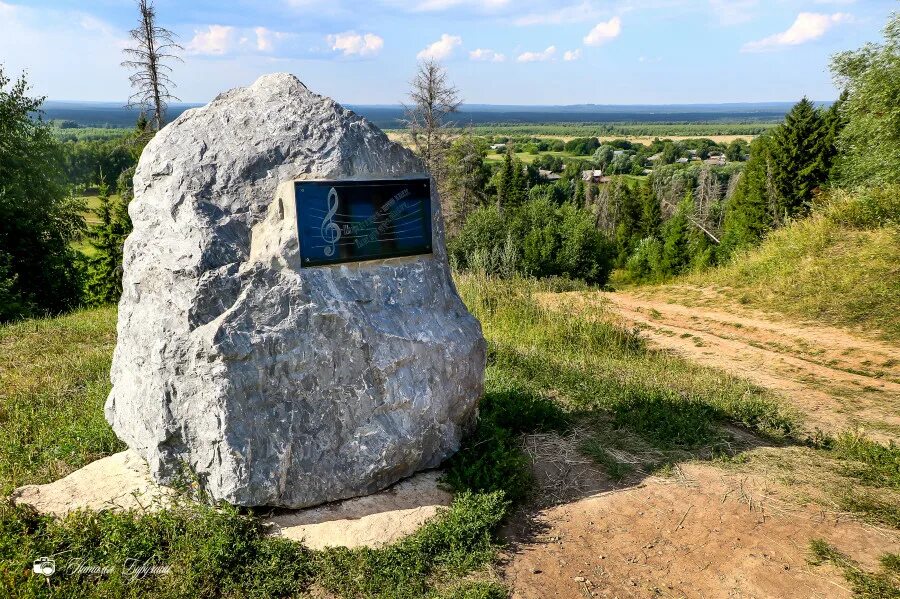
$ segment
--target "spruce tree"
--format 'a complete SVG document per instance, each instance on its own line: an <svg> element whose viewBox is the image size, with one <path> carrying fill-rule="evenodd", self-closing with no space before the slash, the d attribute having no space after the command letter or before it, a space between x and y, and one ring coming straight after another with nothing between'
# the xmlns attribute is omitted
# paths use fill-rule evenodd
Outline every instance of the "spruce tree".
<svg viewBox="0 0 900 599"><path fill-rule="evenodd" d="M659 236L662 221L661 206L649 182L643 182L640 186L639 191L641 211L641 233L644 238Z"/></svg>
<svg viewBox="0 0 900 599"><path fill-rule="evenodd" d="M88 240L95 251L88 259L88 276L85 284L87 301L94 306L118 301L122 290L122 257L124 241L131 228L131 224L125 203L109 196L107 184L101 179L99 190L99 206L91 211L98 217L98 222L89 226L87 234Z"/></svg>
<svg viewBox="0 0 900 599"><path fill-rule="evenodd" d="M770 180L769 140L767 136L762 136L753 141L750 151L750 158L746 165L735 190L727 204L724 222L724 228L720 252L726 255L741 247L757 243L772 226L773 219L769 208L774 202L772 186Z"/></svg>
<svg viewBox="0 0 900 599"><path fill-rule="evenodd" d="M690 244L692 227L689 218L694 209L692 194L689 190L684 198L679 204L673 216L667 220L663 228L663 244L661 260L661 269L665 275L676 275L685 271L691 261L691 251Z"/></svg>
<svg viewBox="0 0 900 599"><path fill-rule="evenodd" d="M802 98L785 117L785 122L774 130L770 151L772 166L772 178L777 197L774 216L776 224L782 224L785 219L808 212L813 196L814 191L826 182L829 168L828 150L827 146L828 130L821 114L807 98Z"/></svg>

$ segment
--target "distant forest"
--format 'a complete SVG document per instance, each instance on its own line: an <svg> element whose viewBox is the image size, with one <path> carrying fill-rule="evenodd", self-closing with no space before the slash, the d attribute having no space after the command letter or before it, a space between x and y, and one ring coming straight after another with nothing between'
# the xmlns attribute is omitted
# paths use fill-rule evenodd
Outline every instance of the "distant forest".
<svg viewBox="0 0 900 599"><path fill-rule="evenodd" d="M758 104L647 105L625 106L584 105L568 106L497 106L473 104L463 107L454 117L458 126L492 124L577 123L779 123L791 108L793 103L762 103ZM112 102L72 102L46 101L43 106L43 119L65 122L74 127L111 127L132 128L139 113ZM404 127L402 106L346 105L350 109L363 116L382 129L396 129ZM193 104L171 104L166 116L171 120L190 108L200 106Z"/></svg>

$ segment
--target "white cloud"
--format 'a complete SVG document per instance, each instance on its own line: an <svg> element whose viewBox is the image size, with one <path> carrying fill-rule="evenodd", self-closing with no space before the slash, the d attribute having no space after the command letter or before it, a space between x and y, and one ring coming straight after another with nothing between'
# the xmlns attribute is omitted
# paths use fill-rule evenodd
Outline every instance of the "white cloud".
<svg viewBox="0 0 900 599"><path fill-rule="evenodd" d="M452 36L444 33L439 40L431 44L417 54L417 59L428 59L441 60L447 58L452 55L454 49L462 44L462 38L458 36Z"/></svg>
<svg viewBox="0 0 900 599"><path fill-rule="evenodd" d="M222 55L232 50L237 39L234 27L218 25L209 25L206 30L195 30L195 34L186 47L187 52L191 54L206 55Z"/></svg>
<svg viewBox="0 0 900 599"><path fill-rule="evenodd" d="M507 58L504 54L495 52L494 50L479 48L469 52L469 58L474 61L497 62L504 62Z"/></svg>
<svg viewBox="0 0 900 599"><path fill-rule="evenodd" d="M274 38L279 37L279 34L264 27L257 27L253 30L256 35L256 44L257 50L264 52L271 52L274 48Z"/></svg>
<svg viewBox="0 0 900 599"><path fill-rule="evenodd" d="M614 17L607 21L598 23L584 38L585 45L596 46L601 45L618 37L621 32L621 19L618 17Z"/></svg>
<svg viewBox="0 0 900 599"><path fill-rule="evenodd" d="M754 10L759 6L759 0L709 0L710 6L713 11L722 25L734 25L746 22L753 19L754 15Z"/></svg>
<svg viewBox="0 0 900 599"><path fill-rule="evenodd" d="M434 12L446 10L459 7L466 7L484 10L489 12L504 8L511 4L511 0L423 0L416 3L412 10L416 12Z"/></svg>
<svg viewBox="0 0 900 599"><path fill-rule="evenodd" d="M384 42L383 38L375 34L371 33L359 34L352 31L335 34L327 36L327 40L332 50L342 52L344 56L351 56L355 55L366 56L377 54L383 48Z"/></svg>
<svg viewBox="0 0 900 599"><path fill-rule="evenodd" d="M541 52L525 52L519 55L517 59L518 62L538 62L550 60L555 56L556 52L555 46L551 46Z"/></svg>
<svg viewBox="0 0 900 599"><path fill-rule="evenodd" d="M564 61L575 61L580 59L582 55L581 49L574 50L565 52L563 57Z"/></svg>
<svg viewBox="0 0 900 599"><path fill-rule="evenodd" d="M798 45L821 38L824 34L837 25L851 20L852 16L846 13L823 14L803 12L799 14L794 22L788 30L759 40L746 43L742 48L742 52L762 52L788 46Z"/></svg>
<svg viewBox="0 0 900 599"><path fill-rule="evenodd" d="M579 4L575 4L558 8L547 12L534 12L525 14L516 18L513 23L522 26L573 23L577 23L587 21L596 18L600 15L600 11L591 2L585 1Z"/></svg>

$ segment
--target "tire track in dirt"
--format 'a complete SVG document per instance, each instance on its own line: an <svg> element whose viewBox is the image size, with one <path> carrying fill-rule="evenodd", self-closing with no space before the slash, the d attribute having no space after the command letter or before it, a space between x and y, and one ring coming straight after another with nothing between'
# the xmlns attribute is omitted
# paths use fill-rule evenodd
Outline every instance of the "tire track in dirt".
<svg viewBox="0 0 900 599"><path fill-rule="evenodd" d="M708 464L682 464L679 477L672 479L650 477L638 485L605 492L539 511L533 518L534 532L513 540L505 555L504 577L513 589L513 599L606 597L629 598L667 597L850 598L854 595L837 568L807 564L809 538L822 538L858 559L866 568L876 569L879 554L900 549L897 532L862 525L843 515L795 505L780 498L781 491L760 478L725 473Z"/></svg>
<svg viewBox="0 0 900 599"><path fill-rule="evenodd" d="M863 429L872 437L883 441L900 438L900 349L884 342L863 338L849 332L830 327L779 321L765 315L734 306L727 311L671 303L625 293L573 293L541 294L539 301L554 309L564 306L586 312L593 310L611 313L626 326L639 328L652 346L676 353L686 359L731 373L777 393L802 414L805 426L810 432L818 428L833 434L852 429Z"/></svg>

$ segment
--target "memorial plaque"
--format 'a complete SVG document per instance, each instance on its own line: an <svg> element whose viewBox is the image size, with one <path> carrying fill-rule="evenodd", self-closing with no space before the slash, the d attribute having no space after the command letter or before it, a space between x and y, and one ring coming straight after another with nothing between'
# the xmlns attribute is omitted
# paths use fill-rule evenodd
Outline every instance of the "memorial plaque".
<svg viewBox="0 0 900 599"><path fill-rule="evenodd" d="M431 191L429 178L410 178L360 181L299 181L294 184L301 260L304 267L425 254L432 253Z"/></svg>

